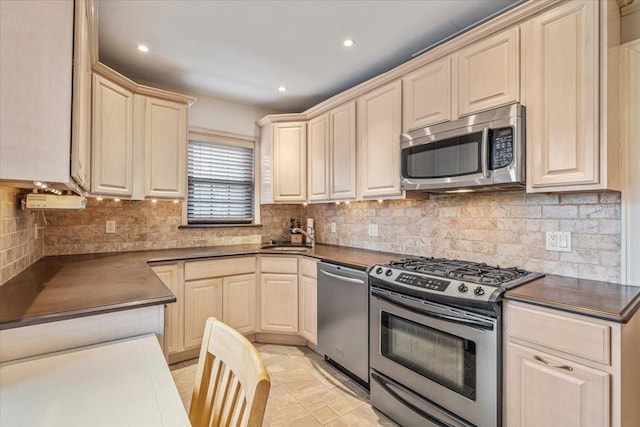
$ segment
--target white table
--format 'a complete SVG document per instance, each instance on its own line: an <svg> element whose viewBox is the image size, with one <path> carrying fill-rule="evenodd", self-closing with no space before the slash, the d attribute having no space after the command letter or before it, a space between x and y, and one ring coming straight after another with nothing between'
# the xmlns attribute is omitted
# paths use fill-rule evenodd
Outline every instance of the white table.
<svg viewBox="0 0 640 427"><path fill-rule="evenodd" d="M0 365L0 427L35 426L88 426L97 427L102 426L171 427L190 426L187 416L158 342L153 334L9 362Z"/></svg>

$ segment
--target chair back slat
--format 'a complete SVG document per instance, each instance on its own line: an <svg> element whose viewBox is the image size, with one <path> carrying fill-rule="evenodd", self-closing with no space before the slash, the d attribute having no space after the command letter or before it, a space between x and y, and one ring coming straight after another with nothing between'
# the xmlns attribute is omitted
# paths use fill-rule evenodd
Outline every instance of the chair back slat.
<svg viewBox="0 0 640 427"><path fill-rule="evenodd" d="M219 427L223 426L242 427L261 427L270 387L270 380L260 356L255 348L245 337L222 322L209 318L206 324L189 415L192 427Z"/></svg>

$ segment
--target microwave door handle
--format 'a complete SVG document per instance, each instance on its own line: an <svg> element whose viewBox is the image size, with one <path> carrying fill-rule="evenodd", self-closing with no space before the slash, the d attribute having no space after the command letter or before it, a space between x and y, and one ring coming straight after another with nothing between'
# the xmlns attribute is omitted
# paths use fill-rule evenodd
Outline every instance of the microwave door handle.
<svg viewBox="0 0 640 427"><path fill-rule="evenodd" d="M481 150L481 154L482 170L483 178L490 178L489 165L489 127L484 127L482 133Z"/></svg>

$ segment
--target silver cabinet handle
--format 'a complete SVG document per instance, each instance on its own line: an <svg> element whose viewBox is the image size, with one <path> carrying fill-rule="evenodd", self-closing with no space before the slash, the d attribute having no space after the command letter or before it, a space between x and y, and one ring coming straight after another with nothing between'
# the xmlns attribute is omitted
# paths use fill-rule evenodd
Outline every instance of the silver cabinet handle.
<svg viewBox="0 0 640 427"><path fill-rule="evenodd" d="M573 368L569 366L565 365L560 365L551 363L536 355L533 356L534 360L538 361L546 365L554 368L563 369L569 371L573 371Z"/></svg>

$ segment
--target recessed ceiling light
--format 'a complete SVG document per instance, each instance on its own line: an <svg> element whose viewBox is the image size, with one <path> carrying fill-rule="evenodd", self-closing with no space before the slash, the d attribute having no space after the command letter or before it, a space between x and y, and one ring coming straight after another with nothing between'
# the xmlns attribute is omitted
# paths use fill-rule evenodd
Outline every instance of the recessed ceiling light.
<svg viewBox="0 0 640 427"><path fill-rule="evenodd" d="M343 42L343 46L346 47L352 47L355 43L355 41L351 39L345 39Z"/></svg>
<svg viewBox="0 0 640 427"><path fill-rule="evenodd" d="M281 86L278 86L277 90L280 92L286 92L287 90L287 88L283 85L279 85Z"/></svg>
<svg viewBox="0 0 640 427"><path fill-rule="evenodd" d="M141 44L137 46L137 49L142 52L146 53L150 50L149 49L146 45L143 45Z"/></svg>

